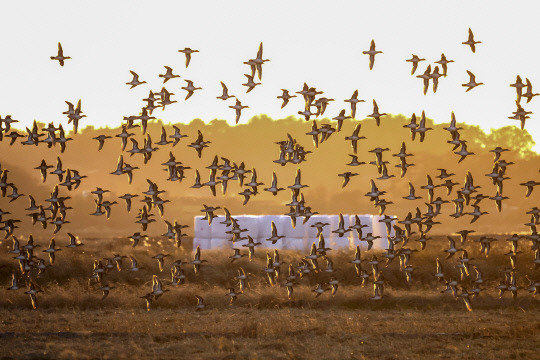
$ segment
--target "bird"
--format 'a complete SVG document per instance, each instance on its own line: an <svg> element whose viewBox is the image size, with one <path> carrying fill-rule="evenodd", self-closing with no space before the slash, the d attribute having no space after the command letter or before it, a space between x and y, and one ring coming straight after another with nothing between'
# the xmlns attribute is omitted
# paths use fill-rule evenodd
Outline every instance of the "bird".
<svg viewBox="0 0 540 360"><path fill-rule="evenodd" d="M436 63L441 65L443 72L442 74L445 78L447 75L447 66L449 63L456 62L453 60L447 60L447 59L444 53L441 54L441 59L435 62Z"/></svg>
<svg viewBox="0 0 540 360"><path fill-rule="evenodd" d="M416 77L422 79L424 84L424 88L423 92L425 96L429 87L429 80L431 80L432 79L431 74L431 65L428 65L428 66L425 71L422 75L417 75Z"/></svg>
<svg viewBox="0 0 540 360"><path fill-rule="evenodd" d="M529 79L527 77L526 79L526 92L521 95L521 96L526 98L528 103L536 96L540 95L540 93L533 93L532 89L532 85Z"/></svg>
<svg viewBox="0 0 540 360"><path fill-rule="evenodd" d="M29 294L30 295L32 307L34 310L37 309L37 298L36 294L43 291L40 291L42 290L36 288L33 282L30 279L29 287L25 294Z"/></svg>
<svg viewBox="0 0 540 360"><path fill-rule="evenodd" d="M70 59L72 58L68 56L64 56L62 47L60 41L58 44L58 52L56 56L50 56L51 60L58 60L60 65L60 66L64 66L64 61L68 59Z"/></svg>
<svg viewBox="0 0 540 360"><path fill-rule="evenodd" d="M181 52L185 54L186 60L185 64L186 68L188 67L191 59L191 55L194 53L200 52L198 51L200 50L195 50L187 47L182 50L178 50L178 52Z"/></svg>
<svg viewBox="0 0 540 360"><path fill-rule="evenodd" d="M231 106L228 107L236 110L236 116L235 123L238 124L241 115L241 111L244 109L250 107L248 106L243 106L238 98L237 97L235 105Z"/></svg>
<svg viewBox="0 0 540 360"><path fill-rule="evenodd" d="M467 87L466 93L467 92L480 85L484 85L484 83L477 83L475 79L475 76L471 71L467 70L467 72L470 78L468 83L463 84L461 85Z"/></svg>
<svg viewBox="0 0 540 360"><path fill-rule="evenodd" d="M363 54L369 55L369 67L371 71L373 67L375 59L375 55L379 53L384 53L381 51L376 51L375 48L376 47L375 44L374 40L371 41L370 50L366 51L363 51Z"/></svg>
<svg viewBox="0 0 540 360"><path fill-rule="evenodd" d="M50 261L50 264L53 265L55 260L56 252L60 251L63 249L56 248L55 240L54 238L50 240L49 248L48 248L42 251L48 253Z"/></svg>
<svg viewBox="0 0 540 360"><path fill-rule="evenodd" d="M417 68L419 62L427 60L424 58L420 58L416 55L414 54L413 53L411 58L406 60L407 62L411 62L412 64L412 69L411 74L412 76L415 72Z"/></svg>
<svg viewBox="0 0 540 360"><path fill-rule="evenodd" d="M230 98L236 97L228 94L228 89L226 85L222 82L221 81L222 91L222 95L215 98L219 99L224 100L224 101Z"/></svg>
<svg viewBox="0 0 540 360"><path fill-rule="evenodd" d="M264 188L264 190L269 192L273 194L275 196L277 195L279 191L282 191L286 189L282 188L279 188L277 185L277 177L275 172L273 172L272 177L272 183L270 187L268 188Z"/></svg>
<svg viewBox="0 0 540 360"><path fill-rule="evenodd" d="M99 288L103 292L101 300L104 301L108 296L110 292L110 290L115 288L116 287L112 287L107 284Z"/></svg>
<svg viewBox="0 0 540 360"><path fill-rule="evenodd" d="M246 83L242 84L242 85L247 87L249 89L245 92L247 93L251 92L257 85L261 85L261 83L258 83L254 82L253 77L254 76L247 74L245 74L243 75L247 77L247 79Z"/></svg>
<svg viewBox="0 0 540 360"><path fill-rule="evenodd" d="M271 235L270 237L266 239L266 241L270 241L273 245L274 244L279 240L282 238L286 237L282 235L278 235L277 228L273 220L271 223L271 231L272 229Z"/></svg>
<svg viewBox="0 0 540 360"><path fill-rule="evenodd" d="M540 182L534 181L535 180L531 180L523 183L520 183L521 186L525 186L527 188L525 197L529 197L531 194L534 188L534 186L540 185Z"/></svg>
<svg viewBox="0 0 540 360"><path fill-rule="evenodd" d="M147 82L145 81L140 81L139 79L139 75L133 71L130 70L131 75L132 73L133 78L131 81L126 83L126 85L130 85L131 86L130 89L132 89L137 86L143 84Z"/></svg>
<svg viewBox="0 0 540 360"><path fill-rule="evenodd" d="M164 79L163 81L164 85L168 80L175 78L180 77L180 75L175 75L173 74L173 70L172 68L168 66L164 66L166 70L166 73L164 74L159 74L159 78L160 77Z"/></svg>
<svg viewBox="0 0 540 360"><path fill-rule="evenodd" d="M109 139L113 137L105 135L104 135L100 135L96 137L93 137L93 139L98 141L99 142L98 151L101 151L104 145L106 139Z"/></svg>
<svg viewBox="0 0 540 360"><path fill-rule="evenodd" d="M207 262L207 260L202 260L200 259L201 255L200 245L198 245L195 252L194 259L189 263L191 264L195 267L194 268L195 273L197 273L200 269L201 264Z"/></svg>
<svg viewBox="0 0 540 360"><path fill-rule="evenodd" d="M467 150L467 146L465 141L463 139L461 142L460 140L461 147L460 151L454 152L456 154L461 156L460 160L457 162L459 163L464 160L467 156L476 154L474 152L470 152Z"/></svg>
<svg viewBox="0 0 540 360"><path fill-rule="evenodd" d="M290 95L288 90L286 89L281 89L282 91L282 95L276 97L279 99L282 99L283 101L281 107L282 109L288 104L290 99L298 96L294 95Z"/></svg>
<svg viewBox="0 0 540 360"><path fill-rule="evenodd" d="M373 98L373 113L366 116L369 117L374 118L376 121L377 126L380 126L380 117L381 117L388 114L384 113L379 113L379 109L377 104L375 100Z"/></svg>
<svg viewBox="0 0 540 360"><path fill-rule="evenodd" d="M236 300L238 296L244 294L240 291L237 292L234 288L229 288L227 293L224 295L230 297L230 301L229 305L232 305Z"/></svg>
<svg viewBox="0 0 540 360"><path fill-rule="evenodd" d="M201 311L205 309L206 308L206 304L205 303L204 298L198 295L195 295L197 302L196 307L195 305L196 311Z"/></svg>
<svg viewBox="0 0 540 360"><path fill-rule="evenodd" d="M344 188L349 182L351 177L359 175L358 173L346 172L345 173L339 174L338 175L338 176L343 177L343 181L342 188Z"/></svg>
<svg viewBox="0 0 540 360"><path fill-rule="evenodd" d="M351 109L351 118L355 119L356 111L356 105L361 102L365 102L364 100L358 99L358 90L354 90L353 94L350 99L343 100L346 102L350 103Z"/></svg>
<svg viewBox="0 0 540 360"><path fill-rule="evenodd" d="M188 93L185 98L185 100L187 100L193 95L194 91L202 89L201 87L196 87L193 85L193 81L189 80L183 80L187 82L187 85L181 88L187 91Z"/></svg>
<svg viewBox="0 0 540 360"><path fill-rule="evenodd" d="M42 181L44 183L45 183L47 175L47 171L48 169L54 167L51 165L46 165L48 164L44 161L46 160L42 160L39 166L34 168L35 169L40 170Z"/></svg>
<svg viewBox="0 0 540 360"><path fill-rule="evenodd" d="M475 45L479 43L481 43L481 41L475 41L474 39L474 35L471 29L472 28L469 28L468 33L468 39L466 42L462 42L462 44L469 45L473 53L475 53Z"/></svg>
<svg viewBox="0 0 540 360"><path fill-rule="evenodd" d="M314 290L313 288L312 291L313 293L314 291L316 299L318 297L325 292L331 290L330 288L324 287L324 284L319 282Z"/></svg>

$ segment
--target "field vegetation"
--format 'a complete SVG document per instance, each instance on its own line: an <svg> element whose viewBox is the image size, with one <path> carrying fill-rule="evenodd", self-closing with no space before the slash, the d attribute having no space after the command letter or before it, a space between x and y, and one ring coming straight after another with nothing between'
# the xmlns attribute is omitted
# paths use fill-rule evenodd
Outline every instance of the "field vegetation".
<svg viewBox="0 0 540 360"><path fill-rule="evenodd" d="M516 299L506 293L501 300L495 287L504 277L501 270L508 266L507 253L509 246L502 237L495 242L488 259L479 252L479 246L472 236L467 245L472 263L483 270L486 290L472 302L473 311L469 313L461 300L440 292L445 286L434 278L436 258L441 258L447 277L460 278L455 259L444 260L445 238L439 237L428 243L427 249L415 254L411 261L415 268L412 283L408 284L397 259L382 268L385 280L385 295L381 301L369 300L373 295L373 284L363 287L350 262L354 257L354 250L329 251L335 267L335 273L317 272L300 279L295 287L293 300L288 299L285 287L269 285L264 269L266 262L265 250L257 247L255 259L251 262L245 257L230 263L231 249L202 250L201 258L208 260L195 275L192 265L185 264L186 283L178 286L169 286L171 264L176 260L190 261L193 256L189 239L179 250L171 243L150 239L142 246L132 249L125 238L111 241L87 240L84 246L59 252L54 264L41 275L31 274L33 281L43 292L38 294L38 308L33 310L24 289L13 291L2 290L0 301L1 324L0 345L4 358L77 358L306 359L311 357L340 359L395 358L405 359L440 358L538 358L540 327L539 299L521 288ZM101 301L100 283L89 281L94 261L118 254L135 256L141 269L137 272L129 272L130 258L122 260L121 272L114 268L105 274L102 283L114 287L106 299ZM0 274L3 286L9 287L12 272L18 265L8 253L10 242L3 241L0 258ZM517 269L519 286L526 287L525 273L532 277L539 274L534 269L530 250L518 255ZM152 291L152 275L158 275L168 292L152 303L149 312L141 296ZM238 289L237 270L240 266L249 275L246 289L231 306L225 294L230 286ZM334 296L327 292L316 298L312 290L318 282L327 283L331 275L339 279L339 290ZM295 251L280 251L283 271L289 263L297 264L305 254ZM160 273L157 261L150 257L159 252L167 253L164 271ZM208 307L202 311L195 311L196 295L203 296ZM371 250L361 256L366 259L383 252ZM473 274L462 283L473 283ZM45 239L35 242L46 247Z"/></svg>

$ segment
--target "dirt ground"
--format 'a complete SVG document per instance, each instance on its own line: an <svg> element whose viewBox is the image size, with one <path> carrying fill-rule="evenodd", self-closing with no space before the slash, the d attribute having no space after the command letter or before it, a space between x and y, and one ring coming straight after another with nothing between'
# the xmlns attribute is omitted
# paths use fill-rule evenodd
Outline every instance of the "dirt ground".
<svg viewBox="0 0 540 360"><path fill-rule="evenodd" d="M150 312L140 309L79 311L74 309L61 311L0 310L1 323L0 344L3 359L13 358L34 359L105 359L128 358L177 359L342 359L478 359L540 359L540 314L538 310L529 311L521 309L497 310L479 310L472 313L456 310L387 310L374 308L370 310L275 309L263 310L231 307L200 312L157 309Z"/></svg>

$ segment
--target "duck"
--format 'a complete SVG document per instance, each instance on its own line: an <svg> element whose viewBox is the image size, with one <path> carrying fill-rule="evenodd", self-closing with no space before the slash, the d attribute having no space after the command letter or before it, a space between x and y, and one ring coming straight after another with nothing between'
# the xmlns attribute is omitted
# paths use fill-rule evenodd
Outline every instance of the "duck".
<svg viewBox="0 0 540 360"><path fill-rule="evenodd" d="M425 71L422 75L418 75L415 77L423 79L424 85L424 90L423 92L425 96L429 87L429 80L432 79L431 74L431 65L428 65L428 66Z"/></svg>
<svg viewBox="0 0 540 360"><path fill-rule="evenodd" d="M238 275L234 278L239 281L239 289L242 293L246 288L246 279L252 274L246 274L243 268L240 267L238 270Z"/></svg>
<svg viewBox="0 0 540 360"><path fill-rule="evenodd" d="M426 60L425 58L421 58L414 54L413 53L411 58L406 60L406 62L411 62L412 64L412 69L411 74L412 76L415 72L418 66L418 63Z"/></svg>
<svg viewBox="0 0 540 360"><path fill-rule="evenodd" d="M187 47L182 50L178 50L178 52L184 53L186 58L186 63L185 61L186 67L186 68L188 67L191 59L191 55L194 53L200 52L198 51L200 50L195 50Z"/></svg>
<svg viewBox="0 0 540 360"><path fill-rule="evenodd" d="M301 184L301 170L299 169L297 169L295 179L295 183L292 185L287 187L291 189L292 189L295 194L298 194L301 189L310 186Z"/></svg>
<svg viewBox="0 0 540 360"><path fill-rule="evenodd" d="M18 290L22 288L19 285L18 278L15 272L12 272L12 279L11 286L6 289L9 290Z"/></svg>
<svg viewBox="0 0 540 360"><path fill-rule="evenodd" d="M447 253L447 257L446 258L447 260L452 257L459 251L463 251L464 249L455 247L455 241L452 237L448 236L447 237L447 238L449 242L449 248L444 250L443 251Z"/></svg>
<svg viewBox="0 0 540 360"><path fill-rule="evenodd" d="M447 60L447 59L444 53L441 54L441 60L434 62L441 65L443 72L442 74L445 78L447 75L447 65L450 63L454 62L454 60Z"/></svg>
<svg viewBox="0 0 540 360"><path fill-rule="evenodd" d="M185 96L185 100L187 100L193 95L194 91L202 89L201 87L196 87L193 85L193 81L189 80L183 80L188 84L185 86L181 88L185 90L189 93Z"/></svg>
<svg viewBox="0 0 540 360"><path fill-rule="evenodd" d="M478 205L473 205L474 210L472 212L468 213L469 215L473 216L473 220L472 218L471 223L475 222L481 215L488 214L488 212L484 212L480 211L480 209Z"/></svg>
<svg viewBox="0 0 540 360"><path fill-rule="evenodd" d="M380 126L380 118L383 116L388 115L385 113L379 113L379 108L374 98L373 101L373 113L366 116L369 117L374 118L376 121L377 126Z"/></svg>
<svg viewBox="0 0 540 360"><path fill-rule="evenodd" d="M112 287L107 284L102 286L101 285L100 289L102 292L102 297L101 299L102 301L106 299L108 296L110 292L110 290L115 288L116 287Z"/></svg>
<svg viewBox="0 0 540 360"><path fill-rule="evenodd" d="M410 181L409 183L409 195L405 197L401 197L404 199L409 200L413 200L420 199L423 197L417 196L415 194L415 190L413 185Z"/></svg>
<svg viewBox="0 0 540 360"><path fill-rule="evenodd" d="M492 197L489 197L490 200L494 200L496 203L497 209L500 213L502 209L502 201L506 199L510 199L508 198L510 197L502 196L499 191L497 191L496 195Z"/></svg>
<svg viewBox="0 0 540 360"><path fill-rule="evenodd" d="M276 97L279 99L282 99L283 103L282 101L281 109L282 109L288 104L290 99L298 96L294 95L290 95L288 90L286 89L281 89L282 93L282 95Z"/></svg>
<svg viewBox="0 0 540 360"><path fill-rule="evenodd" d="M201 255L200 246L199 244L196 249L196 254L195 252L194 259L189 263L193 265L194 265L194 270L196 274L200 269L201 264L204 263L209 262L206 260L202 260L200 259Z"/></svg>
<svg viewBox="0 0 540 360"><path fill-rule="evenodd" d="M53 166L51 165L47 165L46 161L44 160L42 160L39 166L38 166L33 169L40 170L42 181L44 183L45 183L47 175L47 171L49 168L53 168ZM6 173L7 175L7 172Z"/></svg>
<svg viewBox="0 0 540 360"><path fill-rule="evenodd" d="M132 89L139 85L146 83L146 81L139 81L139 75L133 71L130 70L130 72L133 77L133 79L129 82L126 83L126 85L130 85L131 86L130 89Z"/></svg>
<svg viewBox="0 0 540 360"><path fill-rule="evenodd" d="M472 155L476 155L474 154L476 153L467 151L467 147L466 142L465 140L460 140L461 147L460 151L453 152L456 154L461 156L458 162L459 163L464 160L467 156Z"/></svg>
<svg viewBox="0 0 540 360"><path fill-rule="evenodd" d="M351 109L351 118L355 119L356 112L356 108L357 104L361 102L365 102L364 100L358 99L358 90L355 90L352 95L350 99L343 100L346 102L350 103Z"/></svg>
<svg viewBox="0 0 540 360"><path fill-rule="evenodd" d="M236 248L233 248L234 254L228 257L231 259L231 263L238 259L242 259L240 258L247 256L246 254L242 254L240 253L240 249Z"/></svg>
<svg viewBox="0 0 540 360"><path fill-rule="evenodd" d="M205 303L204 298L198 295L195 295L197 302L196 307L195 305L195 310L197 311L201 311L205 309L206 308L206 304Z"/></svg>
<svg viewBox="0 0 540 360"><path fill-rule="evenodd" d="M169 254L165 254L159 253L154 256L151 257L155 259L158 261L159 269L160 272L163 272L164 260L165 256L166 257L172 256Z"/></svg>
<svg viewBox="0 0 540 360"><path fill-rule="evenodd" d="M358 161L358 156L353 154L349 154L349 155L351 158L351 159L350 163L346 164L348 166L358 166L366 164L367 163Z"/></svg>
<svg viewBox="0 0 540 360"><path fill-rule="evenodd" d="M163 81L164 85L168 80L175 78L179 78L181 76L179 75L175 75L173 74L173 70L172 68L168 66L164 66L166 70L166 73L164 74L159 74L159 78L160 77L164 79Z"/></svg>
<svg viewBox="0 0 540 360"><path fill-rule="evenodd" d="M313 292L315 293L315 298L316 298L323 294L324 292L329 291L332 289L330 288L324 287L324 284L319 282L314 290L313 288L312 291Z"/></svg>
<svg viewBox="0 0 540 360"><path fill-rule="evenodd" d="M390 175L388 174L388 170L386 164L387 162L383 162L381 167L381 171L382 175L376 179L381 180L386 180L395 177L395 175Z"/></svg>
<svg viewBox="0 0 540 360"><path fill-rule="evenodd" d="M343 181L342 188L344 188L349 182L351 177L359 175L358 173L346 172L345 173L339 174L338 175L339 177L343 177Z"/></svg>
<svg viewBox="0 0 540 360"><path fill-rule="evenodd" d="M374 40L373 40L371 41L370 50L367 51L363 51L363 54L369 55L369 67L371 71L373 67L375 59L375 55L379 53L383 53L384 52L375 50L375 49L376 46Z"/></svg>
<svg viewBox="0 0 540 360"><path fill-rule="evenodd" d="M133 272L138 272L143 267L139 267L138 264L137 260L132 256L130 256L131 263L131 267L127 270Z"/></svg>
<svg viewBox="0 0 540 360"><path fill-rule="evenodd" d="M438 79L444 75L442 74L440 74L439 71L439 67L437 66L436 65L433 71L430 75L431 80L432 78L433 84L433 92L436 93L438 86Z"/></svg>
<svg viewBox="0 0 540 360"><path fill-rule="evenodd" d="M220 181L216 181L216 171L217 170L213 169L209 177L209 181L202 184L202 186L209 186L212 192L213 196L216 196L216 185L220 184L222 182Z"/></svg>
<svg viewBox="0 0 540 360"><path fill-rule="evenodd" d="M240 100L237 97L235 105L231 106L228 107L236 110L236 116L235 123L238 124L241 115L241 111L246 108L249 108L249 106L245 106L241 104Z"/></svg>
<svg viewBox="0 0 540 360"><path fill-rule="evenodd" d="M249 243L241 245L244 247L247 247L249 251L249 259L251 262L254 258L255 252L255 247L261 245L261 243L257 241L256 243L250 235L247 235L248 242Z"/></svg>
<svg viewBox="0 0 540 360"><path fill-rule="evenodd" d="M357 149L358 141L367 138L364 136L359 136L359 134L361 127L361 123L359 123L355 128L352 134L352 135L344 137L346 141L347 140L351 141L351 146L354 153L355 154L357 154Z"/></svg>
<svg viewBox="0 0 540 360"><path fill-rule="evenodd" d="M536 96L540 95L540 93L533 93L532 89L532 85L529 79L527 77L526 79L526 92L521 95L521 96L526 98L528 103Z"/></svg>
<svg viewBox="0 0 540 360"><path fill-rule="evenodd" d="M236 97L228 94L228 89L226 85L222 82L221 81L222 91L222 95L217 97L216 98L224 101L234 97Z"/></svg>
<svg viewBox="0 0 540 360"><path fill-rule="evenodd" d="M261 85L261 83L258 83L254 82L253 77L254 76L247 74L245 74L243 75L247 77L247 79L246 83L242 84L242 85L247 87L249 89L245 92L247 93L251 92L257 85Z"/></svg>
<svg viewBox="0 0 540 360"><path fill-rule="evenodd" d="M55 60L59 61L60 66L62 66L63 68L65 60L70 59L72 58L68 56L64 56L62 46L60 42L58 42L58 52L56 56L50 56L51 60Z"/></svg>
<svg viewBox="0 0 540 360"><path fill-rule="evenodd" d="M227 293L224 295L230 297L230 301L229 305L232 305L236 300L238 296L243 294L243 292L239 291L237 291L233 288L229 288Z"/></svg>
<svg viewBox="0 0 540 360"><path fill-rule="evenodd" d="M133 247L137 246L140 240L143 239L148 238L148 236L139 232L135 232L134 234L129 237L129 239L133 241L132 247Z"/></svg>
<svg viewBox="0 0 540 360"><path fill-rule="evenodd" d="M477 83L475 79L475 76L471 71L467 70L467 74L469 75L469 79L470 78L468 83L463 84L461 85L467 87L466 93L467 92L480 85L484 85L484 83Z"/></svg>
<svg viewBox="0 0 540 360"><path fill-rule="evenodd" d="M279 240L282 238L286 237L282 235L278 235L277 228L273 220L271 223L271 226L272 232L270 237L265 240L267 241L271 241L273 245L274 244Z"/></svg>
<svg viewBox="0 0 540 360"><path fill-rule="evenodd" d="M32 307L34 310L37 309L37 298L36 294L43 291L40 291L42 290L36 288L33 282L30 279L29 288L25 293L30 295Z"/></svg>
<svg viewBox="0 0 540 360"><path fill-rule="evenodd" d="M471 29L472 28L469 28L468 33L468 39L466 42L462 42L462 44L469 45L473 53L475 53L475 45L479 43L481 43L481 41L475 41L474 39L474 35Z"/></svg>
<svg viewBox="0 0 540 360"><path fill-rule="evenodd" d="M344 223L344 219L342 214L340 212L339 217L338 229L332 231L332 233L337 233L339 237L343 237L346 233L351 231L351 229L345 229Z"/></svg>
<svg viewBox="0 0 540 360"><path fill-rule="evenodd" d="M282 191L286 189L282 188L279 188L277 185L277 177L275 172L273 172L272 177L272 183L270 187L268 188L264 188L264 190L269 192L276 196L279 191Z"/></svg>
<svg viewBox="0 0 540 360"><path fill-rule="evenodd" d="M42 251L48 253L50 261L50 264L53 265L55 260L55 256L56 252L63 250L56 247L54 238L50 240L49 248L48 248Z"/></svg>
<svg viewBox="0 0 540 360"><path fill-rule="evenodd" d="M373 301L378 301L382 300L383 296L381 293L381 286L376 284L374 284L374 296L369 299Z"/></svg>

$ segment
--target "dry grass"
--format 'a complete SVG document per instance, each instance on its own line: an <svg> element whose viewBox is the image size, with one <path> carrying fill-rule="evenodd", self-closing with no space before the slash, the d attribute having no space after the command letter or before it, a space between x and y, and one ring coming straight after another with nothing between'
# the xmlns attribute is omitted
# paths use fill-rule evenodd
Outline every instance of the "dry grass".
<svg viewBox="0 0 540 360"><path fill-rule="evenodd" d="M75 250L63 249L54 265L33 281L45 291L38 295L38 311L30 311L30 299L23 291L3 291L0 300L0 347L2 356L17 358L125 358L305 359L310 357L344 359L380 358L421 359L427 356L435 358L538 358L540 324L538 299L522 290L515 301L508 295L499 300L494 287L503 277L500 270L508 265L507 253L509 245L502 241L496 242L488 259L478 254L478 243L470 242L467 247L474 263L484 271L488 289L473 301L473 313L467 312L462 302L440 292L441 284L434 279L435 258L445 256L441 251L446 245L443 239L437 239L428 244L428 249L410 257L415 268L412 285L407 284L396 260L383 270L387 282L384 300L371 302L372 287L362 287L350 261L354 256L354 251L331 251L336 270L332 275L340 280L340 288L335 297L327 293L315 299L311 290L316 283L328 281L330 274L320 273L301 280L295 288L293 301L288 300L285 288L269 286L263 271L265 250L257 248L256 259L251 263L245 258L229 263L229 250L202 251L202 258L209 261L197 275L189 265L185 266L187 284L173 288L154 303L150 312L145 311L145 301L139 297L151 290L152 275L157 273L166 285L170 277L168 270L175 259L191 260L191 250L152 240L146 247L132 249L124 239L113 242L85 241L86 245ZM143 269L137 273L128 272L129 260L124 262L122 271L113 270L106 274L104 282L116 287L103 302L97 285L87 283L94 260L115 254L133 255ZM237 286L233 278L240 266L253 275L248 279L248 288L231 307L225 294L227 286ZM525 285L525 274L538 279L538 273L532 267L532 255L527 244L522 243L523 254L518 255L519 285ZM8 253L5 242L0 257L0 285L7 287L17 264ZM295 265L304 254L293 251L280 251L281 260ZM170 253L163 273L159 273L157 261L149 257L159 252ZM206 311L194 313L195 295L202 295L209 306ZM446 274L458 277L457 260L443 261ZM366 258L381 251L371 251L362 255Z"/></svg>
<svg viewBox="0 0 540 360"><path fill-rule="evenodd" d="M79 358L234 359L309 359L314 357L324 359L424 359L428 357L436 359L458 358L462 359L495 358L537 359L540 342L540 321L535 320L537 313L512 310L482 310L472 313L458 311L424 310L401 310L295 309L263 310L240 308L231 308L224 311L215 309L198 314L184 309L174 311L157 309L149 313L141 309L121 310L95 310L82 312L75 310L34 312L27 310L12 312L1 310L2 328L0 343L5 358Z"/></svg>

